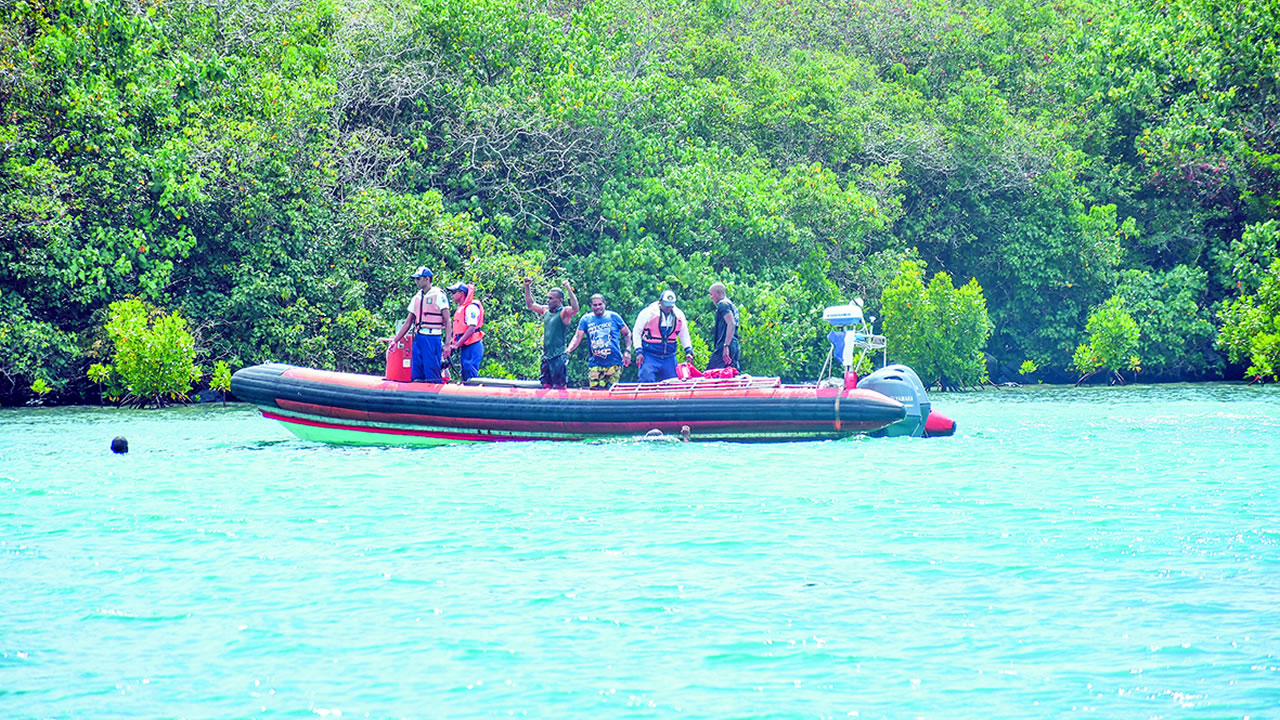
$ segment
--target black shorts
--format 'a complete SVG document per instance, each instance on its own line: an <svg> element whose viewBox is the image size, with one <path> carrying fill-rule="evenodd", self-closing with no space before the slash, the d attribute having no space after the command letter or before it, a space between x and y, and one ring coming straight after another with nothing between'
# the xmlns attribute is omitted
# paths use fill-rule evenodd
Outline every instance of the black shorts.
<svg viewBox="0 0 1280 720"><path fill-rule="evenodd" d="M561 354L552 358L543 358L540 369L540 380L543 387L556 388L565 388L567 384L567 364L565 355Z"/></svg>
<svg viewBox="0 0 1280 720"><path fill-rule="evenodd" d="M706 368L707 370L723 368L727 365L723 361L723 347L711 352L708 361ZM728 366L736 368L740 370L739 361L739 347L736 342L730 344L730 362Z"/></svg>

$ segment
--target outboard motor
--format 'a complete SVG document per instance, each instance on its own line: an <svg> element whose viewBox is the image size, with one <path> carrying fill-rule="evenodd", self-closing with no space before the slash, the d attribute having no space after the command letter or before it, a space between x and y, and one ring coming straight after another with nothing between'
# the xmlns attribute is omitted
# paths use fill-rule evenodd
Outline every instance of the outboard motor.
<svg viewBox="0 0 1280 720"><path fill-rule="evenodd" d="M912 369L902 364L888 365L859 381L855 369L862 365L868 353L880 351L884 362L887 362L887 339L874 333L873 324L876 318L864 316L862 298L855 298L850 304L825 308L823 316L825 321L835 328L827 336L832 346L832 353L819 377L819 383L824 380L828 366L835 373L834 360L844 367L844 389L861 388L869 389L899 401L906 407L906 418L871 435L876 436L900 436L923 437L949 436L955 433L956 423L940 413L933 412L923 384Z"/></svg>
<svg viewBox="0 0 1280 720"><path fill-rule="evenodd" d="M931 406L923 385L914 371L905 365L897 364L884 367L861 379L857 386L860 389L868 389L878 392L901 402L906 407L906 418L881 430L872 433L873 436L884 436L895 437L899 436L922 437L925 433L926 424L930 414Z"/></svg>

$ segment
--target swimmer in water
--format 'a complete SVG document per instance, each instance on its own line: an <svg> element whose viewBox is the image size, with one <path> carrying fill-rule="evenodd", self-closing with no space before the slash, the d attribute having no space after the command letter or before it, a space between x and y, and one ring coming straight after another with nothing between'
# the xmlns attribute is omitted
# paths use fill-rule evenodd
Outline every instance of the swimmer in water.
<svg viewBox="0 0 1280 720"><path fill-rule="evenodd" d="M677 441L684 442L690 442L690 437L691 429L687 424L681 427L680 437L668 436L663 433L660 429L654 428L648 431L641 439L648 441L666 441L673 442Z"/></svg>

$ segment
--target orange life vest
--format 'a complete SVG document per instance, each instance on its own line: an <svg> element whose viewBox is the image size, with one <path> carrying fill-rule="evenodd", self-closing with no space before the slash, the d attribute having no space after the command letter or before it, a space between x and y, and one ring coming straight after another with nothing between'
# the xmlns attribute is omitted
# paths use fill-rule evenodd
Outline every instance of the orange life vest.
<svg viewBox="0 0 1280 720"><path fill-rule="evenodd" d="M664 351L669 354L674 354L677 349L679 337L682 327L681 317L672 311L673 322L669 334L664 342L662 332L661 323L663 315L660 308L641 330L641 339L644 343L656 345L666 345Z"/></svg>
<svg viewBox="0 0 1280 720"><path fill-rule="evenodd" d="M427 302L426 291L420 291L415 298L418 304L416 314L416 323L415 332L422 330L431 330L444 331L446 324L445 312L438 307L434 302Z"/></svg>
<svg viewBox="0 0 1280 720"><path fill-rule="evenodd" d="M469 326L465 319L467 307L474 304L479 311L476 326L477 330L465 341L464 346L473 344L480 341L484 334L481 330L484 323L484 312L483 307L478 301L474 300L474 286L468 285L466 294L463 301L459 305L453 317L453 331L455 339L466 333Z"/></svg>

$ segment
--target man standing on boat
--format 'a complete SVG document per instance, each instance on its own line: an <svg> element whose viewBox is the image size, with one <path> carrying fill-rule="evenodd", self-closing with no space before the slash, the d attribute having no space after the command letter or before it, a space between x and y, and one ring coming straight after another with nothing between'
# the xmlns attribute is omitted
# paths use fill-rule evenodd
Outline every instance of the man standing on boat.
<svg viewBox="0 0 1280 720"><path fill-rule="evenodd" d="M412 331L411 381L442 383L441 368L443 359L446 355L444 336L448 314L448 300L440 289L432 286L433 271L422 265L412 275L420 291L414 295L407 307L408 314L397 333L388 346L388 354L406 334Z"/></svg>
<svg viewBox="0 0 1280 720"><path fill-rule="evenodd" d="M713 337L713 348L707 366L707 370L730 367L739 370L740 343L738 338L739 316L737 308L727 297L726 287L719 281L709 287L709 297L715 308L715 325Z"/></svg>
<svg viewBox="0 0 1280 720"><path fill-rule="evenodd" d="M630 365L630 330L623 319L615 312L606 309L606 301L602 294L596 293L591 298L592 313L581 320L575 335L566 352L570 355L579 345L586 335L590 349L589 368L589 389L609 389L620 380L622 368Z"/></svg>
<svg viewBox="0 0 1280 720"><path fill-rule="evenodd" d="M482 305L474 299L475 290L474 286L459 282L447 289L458 308L453 316L452 339L452 348L446 348L446 357L453 349L458 351L462 369L462 378L464 382L478 376L484 353L483 339L484 311Z"/></svg>
<svg viewBox="0 0 1280 720"><path fill-rule="evenodd" d="M565 354L565 340L566 330L580 307L571 285L567 280L563 282L563 290L552 288L547 292L547 305L534 303L531 292L531 278L525 276L523 283L526 306L529 310L540 316L544 325L544 335L543 354L540 371L540 380L544 388L567 388L567 368ZM567 291L571 303L567 307L562 304Z"/></svg>
<svg viewBox="0 0 1280 720"><path fill-rule="evenodd" d="M677 377L676 369L677 339L683 348L686 362L693 361L692 345L687 322L683 313L676 305L677 299L673 290L664 290L658 301L653 303L640 312L634 325L636 358L640 382L656 382Z"/></svg>

